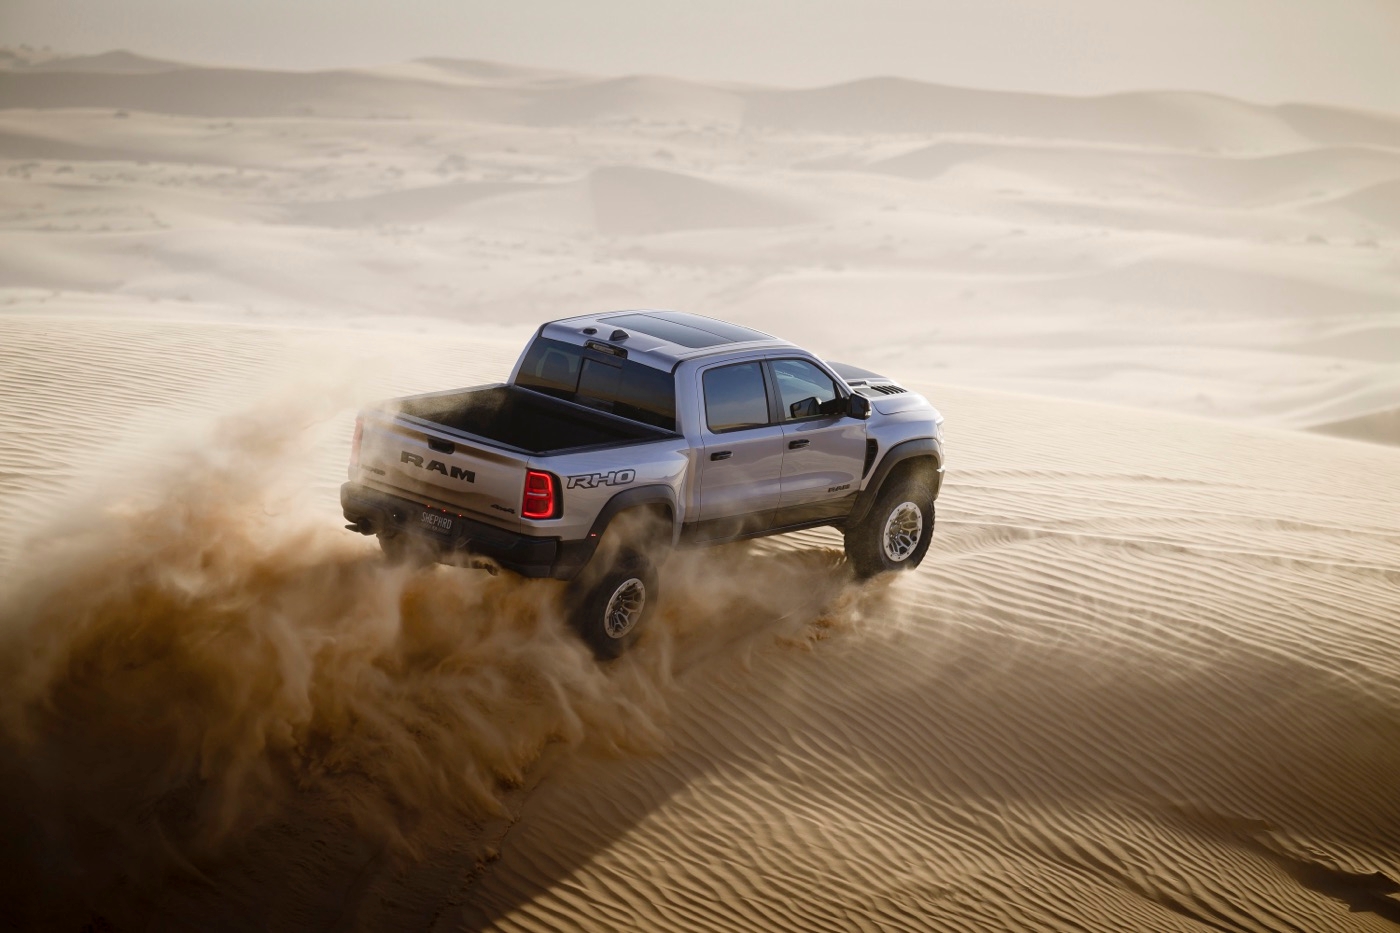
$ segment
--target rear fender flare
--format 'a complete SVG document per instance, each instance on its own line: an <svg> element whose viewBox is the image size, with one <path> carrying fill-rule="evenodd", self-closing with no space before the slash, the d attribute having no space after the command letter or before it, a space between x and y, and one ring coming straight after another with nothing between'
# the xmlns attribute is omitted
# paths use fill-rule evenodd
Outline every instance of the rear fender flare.
<svg viewBox="0 0 1400 933"><path fill-rule="evenodd" d="M675 517L677 513L675 492L668 486L656 484L628 489L613 496L601 509L589 531L589 540L595 541L599 540L612 522L619 514L634 508L664 506L664 510L669 514L671 526L668 530L668 544L674 544L676 529Z"/></svg>
<svg viewBox="0 0 1400 933"><path fill-rule="evenodd" d="M674 545L676 538L676 517L678 509L674 490L664 485L647 485L626 490L615 495L602 507L584 540L561 543L560 556L552 574L556 579L573 580L591 563L607 529L618 516L630 510L641 508L663 509L669 514L670 523L664 543L668 548Z"/></svg>
<svg viewBox="0 0 1400 933"><path fill-rule="evenodd" d="M889 449L875 467L870 481L858 496L847 521L848 526L861 521L873 506L891 473L899 464L918 458L927 458L931 460L938 479L934 492L936 498L941 480L943 457L941 445L936 438L915 438L898 444Z"/></svg>

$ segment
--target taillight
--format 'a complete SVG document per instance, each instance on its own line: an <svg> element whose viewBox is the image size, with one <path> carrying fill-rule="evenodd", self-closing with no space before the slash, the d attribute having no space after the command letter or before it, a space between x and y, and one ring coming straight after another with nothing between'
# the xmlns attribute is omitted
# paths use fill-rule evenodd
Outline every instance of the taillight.
<svg viewBox="0 0 1400 933"><path fill-rule="evenodd" d="M362 418L357 417L355 423L354 431L352 439L352 447L350 461L350 469L353 471L359 466L361 445L363 430Z"/></svg>
<svg viewBox="0 0 1400 933"><path fill-rule="evenodd" d="M541 471L529 470L526 476L521 517L532 519L548 519L556 516L556 503L555 498L556 488L553 474Z"/></svg>

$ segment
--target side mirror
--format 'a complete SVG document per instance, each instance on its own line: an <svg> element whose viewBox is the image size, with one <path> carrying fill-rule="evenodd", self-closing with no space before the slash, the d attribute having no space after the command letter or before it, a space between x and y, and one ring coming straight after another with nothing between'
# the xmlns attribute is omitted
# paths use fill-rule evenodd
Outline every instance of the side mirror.
<svg viewBox="0 0 1400 933"><path fill-rule="evenodd" d="M857 419L864 420L869 419L871 412L871 404L869 399L862 395L852 393L847 399L847 411L849 415Z"/></svg>
<svg viewBox="0 0 1400 933"><path fill-rule="evenodd" d="M790 417L794 419L798 419L812 417L819 415L820 411L818 400L815 396L811 396L792 403L789 407Z"/></svg>

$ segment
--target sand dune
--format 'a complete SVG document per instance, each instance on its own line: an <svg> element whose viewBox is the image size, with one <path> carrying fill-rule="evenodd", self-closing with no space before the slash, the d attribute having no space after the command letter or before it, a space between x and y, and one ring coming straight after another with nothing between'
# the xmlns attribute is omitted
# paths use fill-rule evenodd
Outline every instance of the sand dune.
<svg viewBox="0 0 1400 933"><path fill-rule="evenodd" d="M659 625L630 658L600 670L559 627L551 589L451 568L396 572L333 521L334 468L345 455L347 382L305 383L307 346L397 362L375 379L438 386L448 369L481 379L508 367L511 341L464 332L322 331L185 319L132 321L108 315L91 339L114 350L88 382L33 377L91 355L90 344L47 343L45 368L0 384L4 404L34 440L60 429L45 408L66 405L65 421L124 422L131 456L102 471L120 507L103 515L66 491L92 483L81 462L59 477L14 453L4 503L44 504L2 596L6 695L7 760L7 843L54 868L4 902L16 921L227 928L327 925L429 929L659 928L1053 928L1070 918L1082 929L1375 929L1397 918L1393 733L1400 715L1394 624L1400 517L1391 487L1400 452L1383 447L1120 409L925 386L949 416L955 462L929 566L891 585L853 586L827 532L677 559ZM5 345L30 350L64 318L10 319ZM434 346L433 371L412 371L424 345ZM155 384L136 349L163 361ZM237 365L207 364L241 344Z"/></svg>
<svg viewBox="0 0 1400 933"><path fill-rule="evenodd" d="M684 230L787 226L811 219L800 208L765 193L752 192L674 172L627 166L597 168L581 181L549 185L502 182L458 182L369 196L293 206L289 216L293 222L319 226L342 227L389 224L452 223L455 217L465 222L481 219L481 212L468 209L487 199L504 199L503 203L485 207L488 216L520 215L526 204L556 229L565 224L562 216L586 207L588 232L628 236ZM574 201L574 209L560 205Z"/></svg>
<svg viewBox="0 0 1400 933"><path fill-rule="evenodd" d="M1400 140L1396 132L1396 116L1392 114L1304 104L1285 104L1276 109L1280 116L1291 125L1318 142L1336 145L1349 141L1357 144L1395 147Z"/></svg>
<svg viewBox="0 0 1400 933"><path fill-rule="evenodd" d="M581 82L562 87L539 99L520 114L524 122L545 125L565 125L582 123L633 122L665 123L698 126L734 127L743 121L745 102L741 93L696 83L656 76L636 76L602 81Z"/></svg>
<svg viewBox="0 0 1400 933"><path fill-rule="evenodd" d="M518 106L518 95L507 89L476 85L464 86L386 77L369 72L341 71L319 72L265 72L235 69L196 68L154 73L99 73L56 71L48 74L6 73L0 81L0 108L59 108L82 107L117 108L206 117L287 117L300 116L392 118L426 117L494 120L509 116Z"/></svg>
<svg viewBox="0 0 1400 933"><path fill-rule="evenodd" d="M589 177L589 186L599 233L633 235L697 228L771 227L797 224L809 219L800 209L763 194L738 191L731 187L674 173L642 168L618 166L595 170Z"/></svg>
<svg viewBox="0 0 1400 933"><path fill-rule="evenodd" d="M440 57L427 57L414 64L423 64L442 72L476 81L489 81L507 84L534 83L555 83L575 80L577 75L563 71L481 60Z"/></svg>
<svg viewBox="0 0 1400 933"><path fill-rule="evenodd" d="M294 222L318 226L345 227L386 224L412 224L442 221L463 207L484 199L528 190L531 186L505 182L457 182L354 198L294 205L291 217Z"/></svg>
<svg viewBox="0 0 1400 933"><path fill-rule="evenodd" d="M1324 434L1390 444L1400 445L1400 408L1392 408L1349 418L1335 422L1312 425L1310 429Z"/></svg>
<svg viewBox="0 0 1400 933"><path fill-rule="evenodd" d="M112 107L206 116L243 117L317 114L323 116L435 117L561 125L630 120L746 126L758 129L843 134L973 134L1026 139L1065 139L1194 150L1277 151L1307 144L1400 146L1400 117L1382 113L1298 105L1267 107L1207 94L1159 91L1083 98L965 89L894 78L875 78L808 90L715 87L663 77L639 76L603 80L446 59L424 61L435 72L473 80L433 81L429 72L399 69L278 72L182 66L116 52L83 58L62 58L5 74L0 87L0 106L13 108Z"/></svg>
<svg viewBox="0 0 1400 933"><path fill-rule="evenodd" d="M1084 98L981 92L883 78L809 91L723 86L646 76L614 79L448 58L313 74L206 68L113 55L1 57L0 101L0 716L0 926L32 929L1381 930L1399 924L1400 514L1400 281L1396 277L1400 121L1392 115L1164 92ZM337 500L355 408L369 399L500 379L538 322L588 309L672 306L750 324L916 385L948 416L950 472L927 565L901 580L855 585L829 530L673 558L658 623L622 662L599 668L562 626L558 587L446 567L393 569L341 523Z"/></svg>
<svg viewBox="0 0 1400 933"><path fill-rule="evenodd" d="M1389 236L1400 229L1400 181L1392 180L1379 182L1363 190L1350 193L1336 200L1335 207L1361 217L1374 224Z"/></svg>
<svg viewBox="0 0 1400 933"><path fill-rule="evenodd" d="M876 133L972 133L1015 138L1073 139L1190 149L1265 150L1294 147L1306 141L1339 145L1343 140L1392 146L1400 144L1400 121L1388 114L1353 112L1335 120L1306 107L1282 112L1213 95L1170 92L1122 94L1095 98L1072 98L943 87L904 79L875 78L815 90L758 92L752 96L747 119L753 124L792 130Z"/></svg>
<svg viewBox="0 0 1400 933"><path fill-rule="evenodd" d="M1097 300L1126 308L1131 302L1225 317L1235 309L1248 308L1251 318L1262 309L1275 318L1297 316L1312 321L1342 303L1359 315L1382 315L1398 307L1400 292L1392 283L1376 283L1381 286L1374 291L1355 281L1348 288L1337 283L1312 281L1304 276L1290 276L1273 269L1210 268L1201 264L1179 264L1169 261L1147 260L1097 273L1091 290ZM1049 296L1084 293L1083 284L1062 280L1023 284L1026 291Z"/></svg>
<svg viewBox="0 0 1400 933"><path fill-rule="evenodd" d="M42 159L87 161L91 160L110 161L135 161L145 159L148 153L139 149L127 149L114 146L96 146L62 140L48 139L31 133L19 132L7 132L0 135L0 150L10 159Z"/></svg>
<svg viewBox="0 0 1400 933"><path fill-rule="evenodd" d="M1310 339L1306 348L1297 348L1323 352L1340 357L1387 362L1400 358L1400 325L1366 323L1337 329L1332 332Z"/></svg>
<svg viewBox="0 0 1400 933"><path fill-rule="evenodd" d="M1334 187L1341 181L1349 187L1345 194L1370 203L1374 200L1358 190L1400 179L1400 154L1357 147L1309 149L1264 157L1230 158L1115 151L949 142L932 145L870 164L866 169L921 180L944 177L958 167L969 163L1023 177L1026 182L1044 184L1066 191L1111 190L1127 198L1183 200L1230 206L1253 207L1339 196Z"/></svg>
<svg viewBox="0 0 1400 933"><path fill-rule="evenodd" d="M803 339L832 356L854 349L917 377L1298 427L1358 418L1399 405L1392 356L1331 351L1330 335L1387 321L1395 314L1393 186L1400 174L1393 116L1300 105L1267 107L1203 95L1156 92L1096 98L981 92L883 78L809 91L715 85L648 76L607 78L449 58L313 74L187 67L177 72L121 74L132 63L118 55L40 71L18 65L0 77L0 204L5 204L3 277L16 288L121 295L315 319L344 314L506 322L593 307L654 305L696 308ZM849 321L873 316L891 326L853 330Z"/></svg>
<svg viewBox="0 0 1400 933"><path fill-rule="evenodd" d="M124 50L115 50L93 55L67 56L56 56L24 65L25 70L35 72L54 72L116 74L153 74L191 68L187 64L140 55Z"/></svg>

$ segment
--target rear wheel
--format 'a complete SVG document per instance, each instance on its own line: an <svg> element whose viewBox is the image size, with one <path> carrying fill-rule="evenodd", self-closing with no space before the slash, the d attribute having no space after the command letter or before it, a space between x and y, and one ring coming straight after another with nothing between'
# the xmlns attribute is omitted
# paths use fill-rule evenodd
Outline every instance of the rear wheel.
<svg viewBox="0 0 1400 933"><path fill-rule="evenodd" d="M576 582L569 587L567 598L573 608L570 614L571 624L599 659L616 658L636 640L641 629L654 613L659 593L658 577L652 562L641 553L624 549L606 570Z"/></svg>
<svg viewBox="0 0 1400 933"><path fill-rule="evenodd" d="M889 572L913 569L921 563L930 545L934 523L934 501L931 485L915 473L910 473L887 484L866 516L845 531L845 551L858 577L863 579Z"/></svg>

